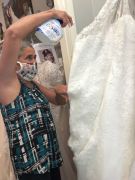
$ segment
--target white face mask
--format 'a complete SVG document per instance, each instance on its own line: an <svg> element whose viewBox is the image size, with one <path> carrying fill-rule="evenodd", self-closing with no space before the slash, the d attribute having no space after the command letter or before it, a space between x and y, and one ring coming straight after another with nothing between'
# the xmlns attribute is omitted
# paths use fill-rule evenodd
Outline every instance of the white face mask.
<svg viewBox="0 0 135 180"><path fill-rule="evenodd" d="M36 75L37 73L37 63L31 64L33 65L25 63L22 63L18 61L16 62L20 65L20 69L17 71L16 71L19 76L25 80L30 81L32 81Z"/></svg>

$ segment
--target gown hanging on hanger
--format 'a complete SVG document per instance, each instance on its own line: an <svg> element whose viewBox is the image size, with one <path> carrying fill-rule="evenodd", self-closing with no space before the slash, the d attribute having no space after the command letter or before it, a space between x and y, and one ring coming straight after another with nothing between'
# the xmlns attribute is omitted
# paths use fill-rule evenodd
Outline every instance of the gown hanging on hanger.
<svg viewBox="0 0 135 180"><path fill-rule="evenodd" d="M104 6L92 24L87 27L77 36L71 68L68 88L70 101L70 134L69 144L74 153L74 161L77 168L78 180L135 180L135 23L134 14L135 8L133 0L107 0Z"/></svg>
<svg viewBox="0 0 135 180"><path fill-rule="evenodd" d="M12 165L10 158L10 154L9 145L8 139L5 127L1 113L0 111L0 180L14 180L16 179L14 173Z"/></svg>
<svg viewBox="0 0 135 180"><path fill-rule="evenodd" d="M50 103L50 106L51 110L54 120L56 128L61 153L63 158L63 162L64 162L60 169L61 173L61 179L64 180L76 180L76 171L73 162L72 158L73 156L69 147L68 148L69 129L69 109L68 105L61 106L57 106L53 104ZM36 80L43 85L48 88L52 88L57 85L60 84L65 84L64 68L63 65L62 58L57 58L59 59L56 58L54 63L48 60L43 60L42 63L38 63L38 74L35 79ZM36 45L34 45L35 51L36 50L36 46L38 46L38 44Z"/></svg>

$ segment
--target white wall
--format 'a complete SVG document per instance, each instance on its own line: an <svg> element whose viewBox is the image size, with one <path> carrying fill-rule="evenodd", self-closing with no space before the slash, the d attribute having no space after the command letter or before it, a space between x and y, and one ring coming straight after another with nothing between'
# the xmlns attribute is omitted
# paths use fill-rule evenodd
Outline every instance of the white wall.
<svg viewBox="0 0 135 180"><path fill-rule="evenodd" d="M86 26L90 24L94 19L94 18L98 13L101 8L105 2L107 0L73 0L74 11L76 24L77 32L78 33Z"/></svg>

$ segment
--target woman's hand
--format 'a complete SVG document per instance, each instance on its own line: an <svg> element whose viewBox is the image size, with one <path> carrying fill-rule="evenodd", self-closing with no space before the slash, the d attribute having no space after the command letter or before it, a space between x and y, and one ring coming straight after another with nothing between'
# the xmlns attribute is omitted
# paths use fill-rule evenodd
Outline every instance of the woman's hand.
<svg viewBox="0 0 135 180"><path fill-rule="evenodd" d="M65 105L68 101L67 86L65 85L58 85L54 87L54 88L56 95L55 100L57 105Z"/></svg>
<svg viewBox="0 0 135 180"><path fill-rule="evenodd" d="M73 25L73 21L72 18L67 12L59 10L52 9L48 11L52 12L54 17L53 18L61 20L62 22L61 26L64 27L67 25L72 26Z"/></svg>

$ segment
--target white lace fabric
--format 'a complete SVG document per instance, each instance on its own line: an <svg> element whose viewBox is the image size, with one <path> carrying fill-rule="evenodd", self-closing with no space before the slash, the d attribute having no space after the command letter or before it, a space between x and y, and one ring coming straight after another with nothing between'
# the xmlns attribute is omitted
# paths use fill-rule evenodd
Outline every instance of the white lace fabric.
<svg viewBox="0 0 135 180"><path fill-rule="evenodd" d="M73 156L68 146L69 130L69 109L68 105L61 106L57 106L53 104L50 103L50 106L51 110L54 120L56 127L57 134L61 152L64 162L61 168L61 172L62 180L76 180L76 173L74 165L72 160L72 156ZM48 88L51 88L59 84L65 84L65 79L64 72L63 63L61 58L59 58L59 63L56 64L49 61L45 61L44 63L38 64L38 74L36 78L37 81L43 85Z"/></svg>
<svg viewBox="0 0 135 180"><path fill-rule="evenodd" d="M46 61L42 63L38 64L38 76L37 76L39 81L42 81L44 84L45 85L48 87L53 87L54 85L61 84L65 83L64 72L63 66L61 61L63 60L59 59L60 63L58 64L53 63L49 61Z"/></svg>
<svg viewBox="0 0 135 180"><path fill-rule="evenodd" d="M135 21L129 10L128 0L107 0L107 1L98 16L96 17L94 22L83 30L76 39L74 54L70 74L68 92L69 90L70 104L70 129L71 135L69 140L69 144L74 153L74 160L77 168L78 176L78 180L135 180L135 152L135 75Z"/></svg>
<svg viewBox="0 0 135 180"><path fill-rule="evenodd" d="M49 61L46 61L42 63L38 64L38 74L36 78L41 84L48 88L51 88L55 86L56 85L60 84L64 84L65 82L64 74L64 70L62 64L62 59L59 59L60 63L61 62L60 64L56 64ZM50 103L52 113L54 118L57 123L59 122L60 111L61 107L51 104Z"/></svg>

